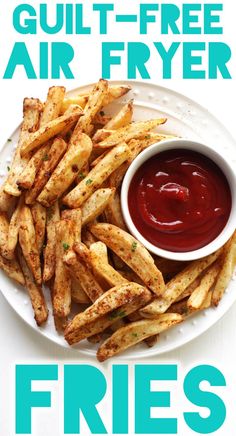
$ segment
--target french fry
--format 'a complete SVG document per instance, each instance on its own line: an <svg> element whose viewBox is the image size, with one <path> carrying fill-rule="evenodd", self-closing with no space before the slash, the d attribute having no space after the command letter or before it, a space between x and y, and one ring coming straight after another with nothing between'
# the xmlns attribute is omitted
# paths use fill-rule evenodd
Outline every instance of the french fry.
<svg viewBox="0 0 236 436"><path fill-rule="evenodd" d="M7 258L9 257L8 252L8 241L9 227L9 223L8 218L6 212L0 212L0 253L3 257Z"/></svg>
<svg viewBox="0 0 236 436"><path fill-rule="evenodd" d="M200 274L185 290L176 300L176 302L177 302L181 301L187 297L189 297L193 292L200 284L202 275Z"/></svg>
<svg viewBox="0 0 236 436"><path fill-rule="evenodd" d="M220 263L221 262L217 261L215 263L210 266L203 276L198 287L194 290L188 300L187 305L191 310L196 310L200 308L205 300L207 295L214 283L218 274L219 274L220 270Z"/></svg>
<svg viewBox="0 0 236 436"><path fill-rule="evenodd" d="M96 167L92 169L84 179L68 194L63 198L63 203L72 208L80 207L92 194L95 190L99 188L115 169L119 167L129 156L129 149L127 144L121 144L111 150L99 163Z"/></svg>
<svg viewBox="0 0 236 436"><path fill-rule="evenodd" d="M82 229L82 233L81 238L83 243L89 248L90 248L91 244L95 243L96 241L97 243L97 240L87 228L86 227Z"/></svg>
<svg viewBox="0 0 236 436"><path fill-rule="evenodd" d="M48 154L50 150L51 145L50 142L45 144L39 149L35 152L28 162L23 171L19 176L17 182L18 187L21 189L30 189L33 185L37 174L45 158Z"/></svg>
<svg viewBox="0 0 236 436"><path fill-rule="evenodd" d="M21 128L20 135L17 147L14 155L13 160L7 179L4 184L4 191L8 194L17 197L21 195L21 191L18 186L17 183L19 177L22 173L30 158L30 156L24 157L21 156L21 148L23 143L28 140L30 135L37 131L39 124L39 120L40 114L42 110L42 103L37 99L33 99L25 98L23 105L23 120Z"/></svg>
<svg viewBox="0 0 236 436"><path fill-rule="evenodd" d="M47 153L46 151L42 158L42 163L31 190L26 193L26 204L32 204L40 193L48 181L51 175L59 162L65 153L67 149L67 144L62 138L58 137L54 139L53 143Z"/></svg>
<svg viewBox="0 0 236 436"><path fill-rule="evenodd" d="M228 285L234 269L236 262L236 233L235 231L232 237L225 246L222 255L223 259L222 266L216 281L212 297L212 304L217 307Z"/></svg>
<svg viewBox="0 0 236 436"><path fill-rule="evenodd" d="M84 291L80 284L79 280L73 277L72 278L72 282L71 291L72 301L79 304L87 304L91 303L91 301L88 296Z"/></svg>
<svg viewBox="0 0 236 436"><path fill-rule="evenodd" d="M81 220L82 220L81 214L81 210L79 209L75 209L71 210L64 210L62 213L62 219L69 219L73 221L74 223L74 241L72 242L76 243L81 242L81 228L82 224Z"/></svg>
<svg viewBox="0 0 236 436"><path fill-rule="evenodd" d="M35 280L38 285L41 285L42 281L40 261L39 253L36 244L36 234L32 214L30 208L24 205L21 210L20 220L19 237L19 241L24 257L29 268L32 273Z"/></svg>
<svg viewBox="0 0 236 436"><path fill-rule="evenodd" d="M133 114L133 100L131 100L123 106L119 112L111 118L111 120L105 125L104 129L107 130L116 130L120 128L124 127L131 123ZM94 142L100 142L100 131L99 129L93 137Z"/></svg>
<svg viewBox="0 0 236 436"><path fill-rule="evenodd" d="M19 232L21 211L24 203L24 197L22 194L20 198L19 198L17 206L12 215L10 220L8 232L7 249L7 258L9 259L13 259L16 246L17 246Z"/></svg>
<svg viewBox="0 0 236 436"><path fill-rule="evenodd" d="M81 210L82 216L82 225L85 225L92 221L101 214L108 205L115 193L115 189L109 188L103 188L96 190L87 200L82 206Z"/></svg>
<svg viewBox="0 0 236 436"><path fill-rule="evenodd" d="M109 264L108 258L107 249L106 245L102 242L96 242L90 246L90 257L92 266L98 275L102 276L102 278L106 280L109 285L113 287L124 284L128 282L124 277Z"/></svg>
<svg viewBox="0 0 236 436"><path fill-rule="evenodd" d="M121 207L120 199L120 195L118 191L116 191L113 196L110 200L104 212L106 219L106 221L124 230L127 230L127 228L123 218Z"/></svg>
<svg viewBox="0 0 236 436"><path fill-rule="evenodd" d="M72 220L61 219L60 221L56 223L56 258L55 277L53 291L53 312L59 317L66 317L69 315L71 308L71 279L70 274L63 261L63 256L69 249L73 245L74 237L74 224Z"/></svg>
<svg viewBox="0 0 236 436"><path fill-rule="evenodd" d="M24 141L21 147L21 157L27 156L31 152L39 148L43 144L48 141L52 138L60 134L63 130L73 126L81 115L82 115L82 111L78 110L79 112L61 116L49 122L43 126L37 131L34 133L32 133L28 139Z"/></svg>
<svg viewBox="0 0 236 436"><path fill-rule="evenodd" d="M67 327L65 334L65 338L69 344L73 344L93 335L99 333L119 319L127 315L129 311L125 310L132 305L131 311L134 309L135 303L141 306L145 300L150 298L151 294L147 289L135 283L129 283L127 284L112 288L105 293L93 303L93 305L88 308L83 312L75 316L75 317Z"/></svg>
<svg viewBox="0 0 236 436"><path fill-rule="evenodd" d="M44 241L45 237L46 225L46 210L43 206L38 203L36 203L31 207L31 211L34 223L35 231L35 236L36 246L39 253L40 255L43 248Z"/></svg>
<svg viewBox="0 0 236 436"><path fill-rule="evenodd" d="M0 255L0 267L9 277L10 278L16 282L21 285L25 285L25 280L22 271L18 262L16 259L17 258L10 259L12 260L7 259Z"/></svg>
<svg viewBox="0 0 236 436"><path fill-rule="evenodd" d="M99 223L91 226L90 230L97 238L103 242L112 250L142 279L146 286L152 290L157 295L162 295L164 288L164 281L161 273L154 264L154 260L144 246L137 241L133 236L121 229L111 224Z"/></svg>
<svg viewBox="0 0 236 436"><path fill-rule="evenodd" d="M68 255L64 256L64 261L69 269L71 273L80 283L81 287L91 301L95 301L103 294L103 290L98 282L92 273L83 262L80 261L74 252L70 252Z"/></svg>
<svg viewBox="0 0 236 436"><path fill-rule="evenodd" d="M69 147L67 151L61 160L48 181L41 192L37 198L37 201L46 207L50 206L62 195L75 179L80 170L88 159L92 149L92 144L91 140L86 134L80 133L75 141L70 142Z"/></svg>
<svg viewBox="0 0 236 436"><path fill-rule="evenodd" d="M21 250L18 250L18 255L21 267L24 275L26 288L29 294L33 310L34 310L35 320L38 326L40 326L46 322L48 317L48 311L44 295L41 286L35 283L33 276L22 254Z"/></svg>
<svg viewBox="0 0 236 436"><path fill-rule="evenodd" d="M43 278L43 282L47 282L52 278L55 272L56 252L56 224L60 219L60 214L58 202L56 201L51 207L46 210L46 227L47 239L46 246L44 252L44 259Z"/></svg>
<svg viewBox="0 0 236 436"><path fill-rule="evenodd" d="M102 362L115 355L121 352L151 336L158 334L181 322L182 318L179 314L173 313L160 315L159 319L155 320L143 320L139 321L129 324L122 328L117 331L100 346L97 352L97 357L100 362Z"/></svg>
<svg viewBox="0 0 236 436"><path fill-rule="evenodd" d="M61 110L65 95L65 87L61 86L54 86L49 88L46 102L45 103L42 115L40 121L40 127L43 126L49 122L56 118L60 115Z"/></svg>
<svg viewBox="0 0 236 436"><path fill-rule="evenodd" d="M94 144L95 147L103 148L112 147L123 141L128 142L133 139L139 138L145 136L145 133L149 131L166 122L166 118L155 119L151 120L134 122L124 127L117 130L111 131L108 137L105 131L105 139L99 142Z"/></svg>
<svg viewBox="0 0 236 436"><path fill-rule="evenodd" d="M5 182L0 188L0 212L7 212L13 208L14 207L16 198L14 196L7 194L4 190Z"/></svg>
<svg viewBox="0 0 236 436"><path fill-rule="evenodd" d="M81 107L83 110L88 100L88 99L89 94L78 96L71 98L65 98L62 104L61 111L61 115L62 115L67 111L71 108L70 107L75 105Z"/></svg>
<svg viewBox="0 0 236 436"><path fill-rule="evenodd" d="M149 317L151 315L164 313L176 300L193 281L207 268L216 261L221 254L222 250L221 249L206 257L193 262L189 265L182 271L178 274L168 283L167 282L166 288L161 298L158 298L141 310L141 315L145 317Z"/></svg>

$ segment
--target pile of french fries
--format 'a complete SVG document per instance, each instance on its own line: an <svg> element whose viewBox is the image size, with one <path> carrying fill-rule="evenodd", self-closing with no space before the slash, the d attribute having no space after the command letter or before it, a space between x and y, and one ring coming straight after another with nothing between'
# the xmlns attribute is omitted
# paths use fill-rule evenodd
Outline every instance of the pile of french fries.
<svg viewBox="0 0 236 436"><path fill-rule="evenodd" d="M158 132L158 127L166 122L165 118L133 122L133 100L118 106L117 114L111 116L106 106L128 93L130 88L126 86L115 86L102 79L88 93L71 99L65 97L65 87L53 87L49 89L45 104L34 98L25 98L23 106L23 119L18 144L7 177L0 190L0 268L12 279L27 289L38 326L44 324L49 316L44 292L50 292L56 330L64 333L65 339L71 345L86 339L92 343L99 343L97 358L103 361L142 341L148 346L154 346L160 333L181 322L191 314L219 303L232 275L236 260L236 234L218 251L203 259L189 263L172 261L152 256L141 243L128 232L122 215L120 203L120 185L129 165L141 151L152 144L170 137Z"/></svg>

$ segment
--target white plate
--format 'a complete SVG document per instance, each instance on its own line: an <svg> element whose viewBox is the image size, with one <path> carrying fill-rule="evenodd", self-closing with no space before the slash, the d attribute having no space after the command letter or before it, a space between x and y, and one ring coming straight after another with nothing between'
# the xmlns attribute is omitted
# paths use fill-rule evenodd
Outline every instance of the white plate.
<svg viewBox="0 0 236 436"><path fill-rule="evenodd" d="M201 141L219 150L233 162L236 169L236 145L232 137L222 124L204 108L186 97L171 90L148 83L126 81L122 83L132 85L132 91L118 102L109 107L110 114L114 112L125 102L131 98L135 98L135 107L134 120L152 118L162 115L167 116L168 122L159 129L163 132L175 134L190 139ZM123 354L124 358L137 358L160 354L174 349L197 337L209 328L224 315L236 299L234 277L225 293L224 297L218 308L205 310L191 317L183 323L162 334L156 346L150 349L141 344ZM29 299L25 290L11 281L1 271L0 276L0 288L7 301L27 324L47 338L64 347L69 348L64 338L55 331L51 311L47 325L39 329L35 324ZM0 177L2 180L7 172L7 167L11 161L11 156L17 142L19 131L19 126L11 136L12 141L5 144L0 153ZM95 356L96 347L84 340L75 349L84 354ZM90 87L86 86L68 92L69 97L86 91ZM50 307L48 291L46 291L47 299ZM113 81L114 85L121 82Z"/></svg>

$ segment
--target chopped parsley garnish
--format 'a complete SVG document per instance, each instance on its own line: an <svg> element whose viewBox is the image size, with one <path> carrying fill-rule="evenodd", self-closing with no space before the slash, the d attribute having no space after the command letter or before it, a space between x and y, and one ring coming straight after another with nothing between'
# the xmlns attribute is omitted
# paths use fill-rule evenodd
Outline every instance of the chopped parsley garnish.
<svg viewBox="0 0 236 436"><path fill-rule="evenodd" d="M100 111L100 115L103 116L105 115L105 112L104 111Z"/></svg>
<svg viewBox="0 0 236 436"><path fill-rule="evenodd" d="M42 158L43 161L48 161L49 159L49 158L48 154L45 154Z"/></svg>
<svg viewBox="0 0 236 436"><path fill-rule="evenodd" d="M90 185L92 183L92 179L88 179L87 181L86 179L86 185Z"/></svg>
<svg viewBox="0 0 236 436"><path fill-rule="evenodd" d="M138 334L136 333L132 333L132 336L136 338L138 337Z"/></svg>
<svg viewBox="0 0 236 436"><path fill-rule="evenodd" d="M150 139L152 137L150 135L146 135L145 138L146 139Z"/></svg>
<svg viewBox="0 0 236 436"><path fill-rule="evenodd" d="M78 174L79 178L84 179L85 178L85 174L82 172L81 172Z"/></svg>
<svg viewBox="0 0 236 436"><path fill-rule="evenodd" d="M66 243L61 244L63 245L64 250L68 250L70 247L70 245Z"/></svg>
<svg viewBox="0 0 236 436"><path fill-rule="evenodd" d="M7 170L10 171L10 167L8 166L7 165Z"/></svg>
<svg viewBox="0 0 236 436"><path fill-rule="evenodd" d="M136 250L137 246L137 242L133 242L131 247L131 251L134 252Z"/></svg>
<svg viewBox="0 0 236 436"><path fill-rule="evenodd" d="M12 142L12 140L13 139L9 138L8 137L7 142Z"/></svg>
<svg viewBox="0 0 236 436"><path fill-rule="evenodd" d="M125 316L126 316L126 312L122 310L116 309L118 310L115 310L109 314L109 319L112 320L116 318L121 318Z"/></svg>

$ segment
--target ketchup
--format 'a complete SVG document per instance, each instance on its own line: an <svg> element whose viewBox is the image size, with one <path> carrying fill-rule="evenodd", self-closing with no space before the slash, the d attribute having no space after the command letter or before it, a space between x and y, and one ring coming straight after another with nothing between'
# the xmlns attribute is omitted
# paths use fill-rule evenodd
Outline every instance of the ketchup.
<svg viewBox="0 0 236 436"><path fill-rule="evenodd" d="M128 194L128 205L131 217L135 226L144 237L155 246L172 252L185 252L199 249L212 241L221 233L227 222L230 214L232 203L230 187L225 176L219 167L211 160L198 152L181 149L172 149L160 153L146 161L137 171L131 182Z"/></svg>

